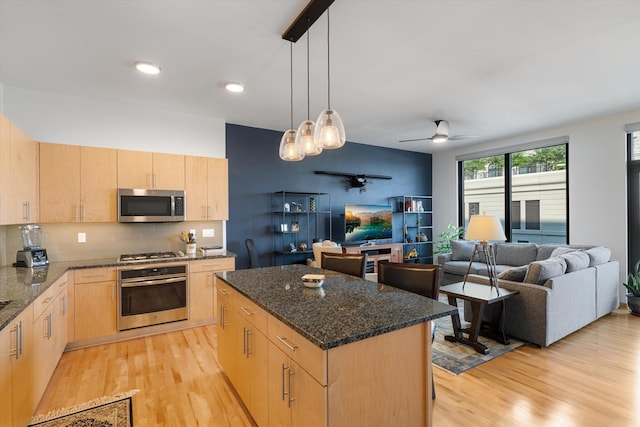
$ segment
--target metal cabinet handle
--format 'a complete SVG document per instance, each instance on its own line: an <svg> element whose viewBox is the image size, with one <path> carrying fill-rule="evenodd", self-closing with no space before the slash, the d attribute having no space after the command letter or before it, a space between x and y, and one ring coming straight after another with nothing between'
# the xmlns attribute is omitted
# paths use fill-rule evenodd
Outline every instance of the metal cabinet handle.
<svg viewBox="0 0 640 427"><path fill-rule="evenodd" d="M225 327L225 309L226 309L223 304L220 304L220 326L224 331Z"/></svg>
<svg viewBox="0 0 640 427"><path fill-rule="evenodd" d="M113 282L111 283L112 293L112 301L115 301L116 297L115 288L115 282Z"/></svg>
<svg viewBox="0 0 640 427"><path fill-rule="evenodd" d="M51 301L52 297L49 297L45 299L42 303L43 304L47 304Z"/></svg>
<svg viewBox="0 0 640 427"><path fill-rule="evenodd" d="M290 368L286 367L285 363L282 363L281 366L281 392L282 390L281 396L281 400L283 400L284 402L285 397L288 393L285 392L285 384L284 386L285 380L285 370Z"/></svg>
<svg viewBox="0 0 640 427"><path fill-rule="evenodd" d="M230 293L226 291L226 290L222 288L218 288L218 292L224 296L230 295Z"/></svg>
<svg viewBox="0 0 640 427"><path fill-rule="evenodd" d="M17 347L16 345L17 351L16 356L16 360L20 358L22 356L23 352L23 328L22 321L20 321L17 327Z"/></svg>
<svg viewBox="0 0 640 427"><path fill-rule="evenodd" d="M12 349L10 347L9 356L16 356L17 359L18 357L18 349L19 345L18 340L18 326L16 323L15 327L11 328L10 330L10 334L15 332L15 339L14 344L15 342L15 347L16 348Z"/></svg>
<svg viewBox="0 0 640 427"><path fill-rule="evenodd" d="M209 219L212 217L212 213L211 212L212 210L210 205L207 205L207 214L206 218Z"/></svg>
<svg viewBox="0 0 640 427"><path fill-rule="evenodd" d="M84 221L86 218L86 206L83 202L83 204L81 204L81 219Z"/></svg>
<svg viewBox="0 0 640 427"><path fill-rule="evenodd" d="M252 315L253 317L254 313L250 311L246 308L244 307L240 307L241 310L246 314L251 317Z"/></svg>
<svg viewBox="0 0 640 427"><path fill-rule="evenodd" d="M30 202L28 201L26 202L27 210L27 220L30 220L31 219L30 212Z"/></svg>
<svg viewBox="0 0 640 427"><path fill-rule="evenodd" d="M289 343L286 337L275 336L280 341L287 347L292 351L296 351L296 350L298 346Z"/></svg>
<svg viewBox="0 0 640 427"><path fill-rule="evenodd" d="M250 350L250 343L249 338L252 334L251 330L247 328L246 331L246 358L250 358L249 357L252 353Z"/></svg>
<svg viewBox="0 0 640 427"><path fill-rule="evenodd" d="M65 317L67 313L67 297L65 294L62 299L62 313L61 313L63 317Z"/></svg>
<svg viewBox="0 0 640 427"><path fill-rule="evenodd" d="M23 220L29 220L29 213L28 202L24 202L23 205Z"/></svg>

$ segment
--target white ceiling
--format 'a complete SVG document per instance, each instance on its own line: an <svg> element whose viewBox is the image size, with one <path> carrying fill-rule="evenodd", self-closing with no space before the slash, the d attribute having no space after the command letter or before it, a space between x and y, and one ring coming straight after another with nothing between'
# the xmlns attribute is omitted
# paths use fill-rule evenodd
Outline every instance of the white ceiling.
<svg viewBox="0 0 640 427"><path fill-rule="evenodd" d="M342 115L349 141L426 152L548 128L592 117L638 109L640 104L640 0L336 0L331 7L331 106ZM305 6L308 0L0 0L0 81L5 85L89 97L148 104L191 114L220 117L229 123L279 130L289 128L289 43L280 37ZM311 119L327 106L327 21L325 14L311 27ZM294 127L306 117L306 38L294 43ZM434 119L448 119L452 134L478 135L472 140L452 141L440 146L425 142L401 143L397 140L431 136L435 130ZM136 60L149 60L163 67L160 76L143 76L132 67ZM221 86L226 81L242 81L248 89L242 95L226 93Z"/></svg>

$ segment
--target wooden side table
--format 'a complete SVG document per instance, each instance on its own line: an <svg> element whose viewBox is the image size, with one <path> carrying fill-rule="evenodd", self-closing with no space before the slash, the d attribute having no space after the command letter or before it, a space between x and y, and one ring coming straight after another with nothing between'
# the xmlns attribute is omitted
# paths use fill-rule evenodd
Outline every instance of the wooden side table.
<svg viewBox="0 0 640 427"><path fill-rule="evenodd" d="M459 342L473 347L480 354L489 354L489 349L478 341L478 336L481 335L495 340L503 344L509 344L509 338L505 335L501 326L504 301L519 292L500 288L499 294L495 287L469 282L461 282L441 287L440 292L447 295L449 304L457 307L457 299L470 302L472 309L472 319L470 328L462 328L458 311L451 315L453 325L454 335L445 336L446 341ZM498 304L493 313L491 321L487 324L482 323L482 314L485 306L490 304ZM463 333L467 333L469 337L464 337Z"/></svg>

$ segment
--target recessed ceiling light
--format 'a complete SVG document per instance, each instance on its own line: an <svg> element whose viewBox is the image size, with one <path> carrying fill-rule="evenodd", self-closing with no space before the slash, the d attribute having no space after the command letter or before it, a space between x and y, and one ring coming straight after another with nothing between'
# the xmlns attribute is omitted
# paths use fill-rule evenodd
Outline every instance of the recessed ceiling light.
<svg viewBox="0 0 640 427"><path fill-rule="evenodd" d="M231 83L226 83L224 86L227 91L235 93L241 93L245 91L245 87L243 84L230 82Z"/></svg>
<svg viewBox="0 0 640 427"><path fill-rule="evenodd" d="M135 63L136 68L140 71L146 74L153 74L151 75L159 74L161 68L157 65L149 62L143 61L139 61Z"/></svg>

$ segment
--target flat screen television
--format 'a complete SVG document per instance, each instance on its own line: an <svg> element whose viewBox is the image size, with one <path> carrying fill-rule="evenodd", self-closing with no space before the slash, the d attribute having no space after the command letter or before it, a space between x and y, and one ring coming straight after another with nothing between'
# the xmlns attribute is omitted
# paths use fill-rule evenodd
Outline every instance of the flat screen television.
<svg viewBox="0 0 640 427"><path fill-rule="evenodd" d="M391 242L393 237L392 216L392 206L379 204L345 204L345 245L372 242L380 243L385 242Z"/></svg>

